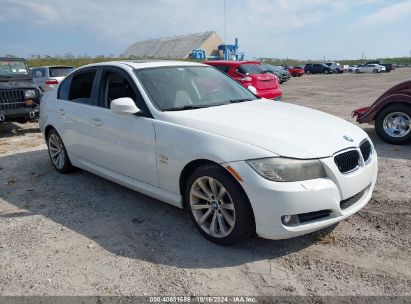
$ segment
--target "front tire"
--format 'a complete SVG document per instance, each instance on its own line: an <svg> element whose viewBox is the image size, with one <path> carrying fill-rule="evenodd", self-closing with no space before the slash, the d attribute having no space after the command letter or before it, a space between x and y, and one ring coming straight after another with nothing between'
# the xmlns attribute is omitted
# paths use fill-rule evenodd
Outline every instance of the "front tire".
<svg viewBox="0 0 411 304"><path fill-rule="evenodd" d="M385 141L391 144L400 145L406 144L411 142L411 106L404 104L393 104L383 109L378 115L375 121L375 128L378 135Z"/></svg>
<svg viewBox="0 0 411 304"><path fill-rule="evenodd" d="M375 69L374 68L373 73L378 73L378 71L379 70Z"/></svg>
<svg viewBox="0 0 411 304"><path fill-rule="evenodd" d="M203 236L212 242L222 245L228 245L244 239L255 232L255 227L254 218L251 206L243 189L225 169L216 165L206 165L196 169L188 179L185 189L185 207L196 227Z"/></svg>
<svg viewBox="0 0 411 304"><path fill-rule="evenodd" d="M73 167L70 161L68 156L67 151L61 138L57 131L55 129L51 129L47 135L47 143L50 159L52 163L56 170L60 173L65 174L72 171Z"/></svg>

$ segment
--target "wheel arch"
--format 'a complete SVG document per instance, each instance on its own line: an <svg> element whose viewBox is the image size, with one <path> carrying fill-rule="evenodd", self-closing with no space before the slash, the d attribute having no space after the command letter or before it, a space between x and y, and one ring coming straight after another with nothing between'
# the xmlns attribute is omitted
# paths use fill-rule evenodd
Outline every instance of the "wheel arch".
<svg viewBox="0 0 411 304"><path fill-rule="evenodd" d="M375 114L373 118L374 122L381 113L383 111L388 107L396 105L403 105L409 107L411 110L411 100L410 102L404 101L398 100L400 101L394 101L387 103L380 108Z"/></svg>
<svg viewBox="0 0 411 304"><path fill-rule="evenodd" d="M58 132L54 126L49 124L49 126L48 124L45 128L44 135L47 142L48 135L50 131L54 129L54 131L55 129L57 133Z"/></svg>

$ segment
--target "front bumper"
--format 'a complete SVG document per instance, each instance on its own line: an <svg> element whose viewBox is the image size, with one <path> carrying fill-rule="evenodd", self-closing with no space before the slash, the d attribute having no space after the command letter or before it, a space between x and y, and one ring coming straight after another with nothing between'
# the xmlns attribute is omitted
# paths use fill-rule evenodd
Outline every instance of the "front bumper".
<svg viewBox="0 0 411 304"><path fill-rule="evenodd" d="M2 110L0 107L0 122L8 121L12 121L18 119L25 119L30 120L37 119L39 116L39 111L38 107L26 107L24 108L10 109L6 109Z"/></svg>
<svg viewBox="0 0 411 304"><path fill-rule="evenodd" d="M372 192L376 183L378 167L377 157L374 149L371 161L354 172L347 174L342 174L335 165L333 157L321 159L327 173L327 178L323 178L298 182L275 182L267 180L259 175L244 161L228 163L243 179L242 185L251 203L255 218L257 234L261 237L269 239L285 239L309 233L336 223L348 217L357 212L365 206L371 198ZM330 213L326 216L306 221L293 225L284 225L280 217L286 215L305 215L326 211ZM343 204L348 201L352 203L348 206Z"/></svg>
<svg viewBox="0 0 411 304"><path fill-rule="evenodd" d="M277 98L281 98L282 94L282 93L281 89L277 88L276 89L264 90L258 90L256 95L257 95L262 98L277 100L279 99Z"/></svg>

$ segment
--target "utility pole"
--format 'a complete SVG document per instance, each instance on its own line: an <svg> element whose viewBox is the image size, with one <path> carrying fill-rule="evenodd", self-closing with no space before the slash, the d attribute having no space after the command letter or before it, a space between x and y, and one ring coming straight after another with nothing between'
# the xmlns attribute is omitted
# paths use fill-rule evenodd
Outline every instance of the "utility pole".
<svg viewBox="0 0 411 304"><path fill-rule="evenodd" d="M226 0L224 0L224 44L228 44L226 42Z"/></svg>

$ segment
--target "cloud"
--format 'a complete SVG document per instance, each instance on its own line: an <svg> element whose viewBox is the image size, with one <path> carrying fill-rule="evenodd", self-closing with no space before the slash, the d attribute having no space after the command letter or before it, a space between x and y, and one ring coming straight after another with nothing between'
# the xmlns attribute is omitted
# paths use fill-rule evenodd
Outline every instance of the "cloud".
<svg viewBox="0 0 411 304"><path fill-rule="evenodd" d="M377 26L393 22L397 22L406 17L411 16L411 1L406 1L399 3L395 4L380 9L362 18L360 23L364 25L371 26Z"/></svg>

